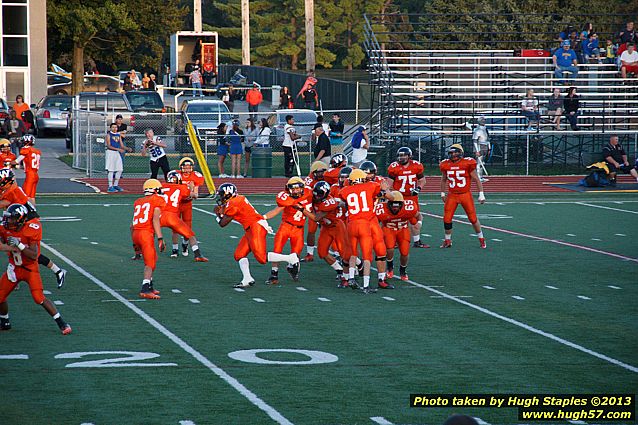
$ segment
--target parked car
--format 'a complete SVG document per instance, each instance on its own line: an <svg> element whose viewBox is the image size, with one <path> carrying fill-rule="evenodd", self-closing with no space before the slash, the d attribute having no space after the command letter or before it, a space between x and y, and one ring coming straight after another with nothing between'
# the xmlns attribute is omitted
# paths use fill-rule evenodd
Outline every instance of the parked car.
<svg viewBox="0 0 638 425"><path fill-rule="evenodd" d="M47 72L47 85L49 86L57 84L66 83L70 82L71 78L68 77L54 72Z"/></svg>
<svg viewBox="0 0 638 425"><path fill-rule="evenodd" d="M92 114L86 114L85 122L81 123L82 126L90 127L94 133L101 133L105 134L108 130L107 126L112 122L114 122L117 115L122 115L124 123L128 125L133 111L126 97L123 93L106 92L83 92L78 95L79 99L79 108L86 111L95 112ZM67 148L71 143L74 124L72 118L72 114L68 114L69 116L66 133L67 143ZM125 144L135 150L134 140L125 138Z"/></svg>
<svg viewBox="0 0 638 425"><path fill-rule="evenodd" d="M315 111L308 109L283 109L279 110L276 110L268 119L269 124L276 141L280 144L283 143L284 135L284 127L286 123L285 117L288 115L293 115L294 119L294 126L298 134L302 136L302 141L309 142L311 133L312 133L314 124L317 122L317 114Z"/></svg>
<svg viewBox="0 0 638 425"><path fill-rule="evenodd" d="M230 111L224 102L220 100L198 99L190 99L183 102L179 111L191 121L203 147L208 146L213 147L217 145L217 126L222 122L231 123L232 119ZM185 124L181 118L176 121L175 135L183 136L176 139L176 149L180 152L190 152L192 149L186 135Z"/></svg>
<svg viewBox="0 0 638 425"><path fill-rule="evenodd" d="M124 84L124 81L128 73L130 73L131 70L120 70L122 71L118 71L118 77L117 77L122 85ZM143 77L142 73L138 71L136 71L136 73L141 82Z"/></svg>
<svg viewBox="0 0 638 425"><path fill-rule="evenodd" d="M73 98L72 96L58 95L50 95L42 98L35 106L33 110L34 114L35 130L38 137L44 137L48 132L57 131L65 131L67 124L67 119L68 115L67 111L71 109Z"/></svg>
<svg viewBox="0 0 638 425"><path fill-rule="evenodd" d="M109 76L99 75L85 75L83 78L83 91L90 92L118 92L122 91L120 82L118 78ZM72 81L67 81L69 82L50 85L48 88L48 94L67 95L71 94L72 90Z"/></svg>
<svg viewBox="0 0 638 425"><path fill-rule="evenodd" d="M132 109L135 113L131 115L129 126L129 132L137 134L142 134L146 128L152 128L156 135L166 135L167 125L167 117L162 114L166 112L166 108L161 97L157 92L148 90L135 90L124 93Z"/></svg>

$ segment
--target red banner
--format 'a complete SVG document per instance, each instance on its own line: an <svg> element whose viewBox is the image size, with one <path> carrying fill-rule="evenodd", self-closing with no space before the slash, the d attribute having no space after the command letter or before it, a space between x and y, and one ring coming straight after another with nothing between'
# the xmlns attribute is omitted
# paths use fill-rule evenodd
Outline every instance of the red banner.
<svg viewBox="0 0 638 425"><path fill-rule="evenodd" d="M216 52L216 47L215 43L202 43L201 47L202 67L205 72L209 72L213 71L213 72L217 73Z"/></svg>

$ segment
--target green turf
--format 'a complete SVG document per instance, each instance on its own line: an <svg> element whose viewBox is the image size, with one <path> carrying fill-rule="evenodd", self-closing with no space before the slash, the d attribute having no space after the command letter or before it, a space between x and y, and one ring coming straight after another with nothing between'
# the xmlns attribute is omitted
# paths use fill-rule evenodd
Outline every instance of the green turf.
<svg viewBox="0 0 638 425"><path fill-rule="evenodd" d="M439 291L630 365L638 367L638 312L635 281L638 264L602 254L485 229L489 249L480 250L469 225L455 223L452 249L413 250L409 268L410 278L428 289L395 280L399 289L367 296L336 288L332 269L317 261L302 266L302 283L308 291L299 291L282 268L280 287L265 286L269 268L250 262L257 285L241 294L230 288L241 276L232 254L243 230L235 224L221 230L210 215L194 211L194 226L210 264L192 264L192 257L173 259L161 254L154 283L162 292L162 300L132 303L237 380L294 424L373 424L369 417L382 417L394 424L439 424L452 412L473 414L492 424L518 423L515 409L409 409L409 393L635 393L638 383L636 373L450 299L438 297ZM29 354L29 360L0 360L4 393L17 403L3 403L2 424L131 424L177 424L188 419L196 424L263 424L275 422L241 394L123 304L96 285L54 255L50 257L70 271L65 289L56 290L52 273L43 270L43 278L51 299L65 302L59 309L75 330L68 338L58 334L54 323L31 300L25 286L9 298L14 329L0 334L0 354ZM484 225L573 243L633 258L637 257L638 202L630 195L612 194L488 195L488 204L478 207ZM77 217L83 220L70 222L44 221L45 242L128 299L136 299L142 272L140 264L129 260L132 253L128 228L133 197L39 197L38 208L44 217ZM338 356L339 361L320 365L261 365L245 363L227 357L232 351L261 348L318 350ZM142 363L173 362L178 366L156 367L65 368L66 363L118 356L109 355L72 359L54 359L55 354L93 351L133 351L157 353L161 356ZM443 228L438 219L425 217L423 241L438 246ZM271 195L251 198L260 212L268 211L275 202ZM442 203L428 195L423 198L426 212L442 214ZM262 359L289 361L306 360L298 354L261 354ZM212 201L201 200L195 206L211 212ZM616 209L612 210L579 205L576 200Z"/></svg>

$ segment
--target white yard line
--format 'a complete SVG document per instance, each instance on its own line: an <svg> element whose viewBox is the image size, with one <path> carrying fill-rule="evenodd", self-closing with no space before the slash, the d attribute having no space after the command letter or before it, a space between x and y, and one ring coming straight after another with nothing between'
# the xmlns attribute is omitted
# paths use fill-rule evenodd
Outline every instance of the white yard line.
<svg viewBox="0 0 638 425"><path fill-rule="evenodd" d="M603 209L616 211L618 212L622 212L634 214L638 214L638 211L634 211L616 208L603 206L599 205L595 205L590 203L584 202L576 202L576 204L580 205L585 206Z"/></svg>
<svg viewBox="0 0 638 425"><path fill-rule="evenodd" d="M243 396L251 403L260 409L276 422L280 424L291 425L293 424L280 413L260 398L237 380L192 347L183 340L145 312L135 305L127 300L121 295L70 259L54 248L45 243L41 243L42 247L48 250L88 279L109 293L112 297L116 299L156 329L183 350L189 354L212 372L231 386Z"/></svg>
<svg viewBox="0 0 638 425"><path fill-rule="evenodd" d="M382 425L394 425L393 423L387 420L383 417L370 417L371 420L377 424Z"/></svg>

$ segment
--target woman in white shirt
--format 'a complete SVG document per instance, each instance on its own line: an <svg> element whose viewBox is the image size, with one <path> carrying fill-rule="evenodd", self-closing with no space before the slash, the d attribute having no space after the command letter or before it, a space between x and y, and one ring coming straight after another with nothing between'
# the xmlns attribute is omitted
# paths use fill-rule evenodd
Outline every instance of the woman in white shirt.
<svg viewBox="0 0 638 425"><path fill-rule="evenodd" d="M254 144L258 147L269 147L271 131L270 127L269 127L267 119L262 118L259 123L260 128L257 137Z"/></svg>

